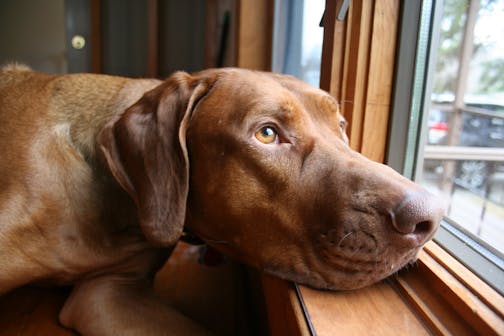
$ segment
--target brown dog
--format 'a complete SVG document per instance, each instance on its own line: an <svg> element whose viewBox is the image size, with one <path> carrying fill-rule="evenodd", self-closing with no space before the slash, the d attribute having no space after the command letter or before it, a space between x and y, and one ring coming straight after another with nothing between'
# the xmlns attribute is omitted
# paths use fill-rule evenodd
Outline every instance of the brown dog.
<svg viewBox="0 0 504 336"><path fill-rule="evenodd" d="M372 162L348 148L344 122L332 97L291 77L236 69L208 70L196 74L176 73L164 81L83 74L54 76L37 73L21 66L6 66L0 74L0 294L30 282L74 283L75 287L59 316L63 324L84 334L166 333L197 332L187 319L156 300L149 289L152 277L166 259L185 227L227 255L281 277L320 288L349 289L365 286L388 276L413 260L424 243L431 238L443 214L438 201L418 186L383 165Z"/></svg>

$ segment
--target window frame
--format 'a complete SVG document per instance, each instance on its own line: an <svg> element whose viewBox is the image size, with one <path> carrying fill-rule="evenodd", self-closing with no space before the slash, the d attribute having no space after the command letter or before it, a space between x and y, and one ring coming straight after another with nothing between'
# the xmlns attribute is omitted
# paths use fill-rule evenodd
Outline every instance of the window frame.
<svg viewBox="0 0 504 336"><path fill-rule="evenodd" d="M427 137L426 133L430 106L430 95L433 83L432 76L429 76L429 69L435 69L436 49L429 46L437 45L439 28L442 15L442 9L443 1L422 0L424 1L403 1L398 40L398 46L395 75L395 84L389 131L389 140L386 163L405 176L413 180L420 175L424 165L416 163L423 162L423 150ZM504 294L503 263L501 258L495 250L454 223L447 217L443 222L434 240L458 260L498 291Z"/></svg>

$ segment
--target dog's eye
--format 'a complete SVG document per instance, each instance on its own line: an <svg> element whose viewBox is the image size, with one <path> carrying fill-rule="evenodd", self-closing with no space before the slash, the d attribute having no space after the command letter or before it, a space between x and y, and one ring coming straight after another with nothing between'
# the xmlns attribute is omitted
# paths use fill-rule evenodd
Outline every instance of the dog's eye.
<svg viewBox="0 0 504 336"><path fill-rule="evenodd" d="M348 122L345 120L341 120L340 123L340 128L342 132L345 132L348 125Z"/></svg>
<svg viewBox="0 0 504 336"><path fill-rule="evenodd" d="M264 126L255 133L255 137L261 142L265 144L269 144L274 143L277 139L278 135L276 131L273 127L269 126Z"/></svg>

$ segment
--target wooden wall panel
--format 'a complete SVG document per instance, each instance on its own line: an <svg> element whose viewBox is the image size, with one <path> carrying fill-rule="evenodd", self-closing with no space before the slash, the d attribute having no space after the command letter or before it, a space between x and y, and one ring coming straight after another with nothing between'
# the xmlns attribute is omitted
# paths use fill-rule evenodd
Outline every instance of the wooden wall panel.
<svg viewBox="0 0 504 336"><path fill-rule="evenodd" d="M271 64L272 37L273 21L273 0L240 0L238 8L238 30L236 44L237 51L236 58L236 66L256 70L271 70Z"/></svg>
<svg viewBox="0 0 504 336"><path fill-rule="evenodd" d="M91 66L90 71L94 73L102 73L102 66L101 27L101 0L91 0L90 3L91 32L90 36L91 48Z"/></svg>
<svg viewBox="0 0 504 336"><path fill-rule="evenodd" d="M158 4L158 0L148 0L146 5L147 7L147 62L146 77L157 77L159 72L159 27Z"/></svg>

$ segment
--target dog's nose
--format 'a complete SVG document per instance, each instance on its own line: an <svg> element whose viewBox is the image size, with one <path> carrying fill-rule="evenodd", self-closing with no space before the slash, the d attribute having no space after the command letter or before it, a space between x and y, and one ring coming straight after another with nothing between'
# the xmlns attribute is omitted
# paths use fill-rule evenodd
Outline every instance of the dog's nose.
<svg viewBox="0 0 504 336"><path fill-rule="evenodd" d="M432 237L432 236L437 229L445 211L443 202L438 198L423 190L420 190L409 193L390 214L394 228L401 234L414 234L419 242L423 243Z"/></svg>

